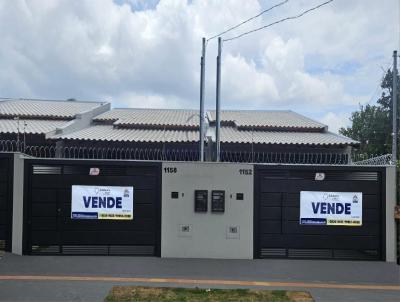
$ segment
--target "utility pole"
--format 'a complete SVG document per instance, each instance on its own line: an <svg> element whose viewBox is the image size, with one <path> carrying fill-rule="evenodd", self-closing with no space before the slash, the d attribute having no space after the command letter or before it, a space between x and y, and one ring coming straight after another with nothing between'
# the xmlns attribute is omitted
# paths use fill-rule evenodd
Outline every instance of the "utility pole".
<svg viewBox="0 0 400 302"><path fill-rule="evenodd" d="M217 67L216 88L216 161L219 162L220 160L220 117L221 119L220 112L220 101L221 79L221 62L222 40L220 36L218 39L218 48L217 63Z"/></svg>
<svg viewBox="0 0 400 302"><path fill-rule="evenodd" d="M397 157L397 137L398 133L397 126L397 113L398 115L397 108L397 53L396 49L393 53L393 61L392 78L393 82L392 93L392 104L393 108L392 111L393 119L393 124L392 157L392 161L394 165L394 169L395 171L394 175L395 191L395 199L396 209L399 205L399 201L398 196L399 191L398 188L398 180ZM399 224L397 221L397 232L399 232ZM399 243L399 239L397 237L397 244ZM399 258L396 259L399 261Z"/></svg>
<svg viewBox="0 0 400 302"><path fill-rule="evenodd" d="M202 41L202 51L201 62L200 83L200 132L199 136L200 150L200 161L203 162L204 160L204 109L205 79L205 62L206 44L206 40L203 36Z"/></svg>
<svg viewBox="0 0 400 302"><path fill-rule="evenodd" d="M393 83L392 92L392 107L393 105L392 112L393 119L392 148L392 159L393 163L397 166L397 137L398 133L397 126L397 113L398 115L397 108L397 51L393 51L393 68L392 72L393 76L393 80L392 85Z"/></svg>

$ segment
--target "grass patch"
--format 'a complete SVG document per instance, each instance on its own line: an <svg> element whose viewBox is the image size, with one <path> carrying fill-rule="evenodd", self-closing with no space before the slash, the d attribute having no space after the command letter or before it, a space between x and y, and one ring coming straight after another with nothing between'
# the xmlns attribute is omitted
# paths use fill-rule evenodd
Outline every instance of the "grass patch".
<svg viewBox="0 0 400 302"><path fill-rule="evenodd" d="M201 289L197 288L193 289L183 288L165 288L147 287L125 286L115 286L110 291L104 301L107 302L187 302L220 302L224 301L247 302L313 302L311 295L307 292L277 290L269 291L265 290L233 289Z"/></svg>

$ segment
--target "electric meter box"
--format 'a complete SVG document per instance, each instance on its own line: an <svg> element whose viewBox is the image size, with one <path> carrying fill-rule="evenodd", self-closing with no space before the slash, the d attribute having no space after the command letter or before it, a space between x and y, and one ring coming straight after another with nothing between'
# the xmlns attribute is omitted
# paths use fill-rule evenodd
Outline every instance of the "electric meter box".
<svg viewBox="0 0 400 302"><path fill-rule="evenodd" d="M197 212L207 212L208 210L208 191L206 190L195 190L194 199L194 211Z"/></svg>
<svg viewBox="0 0 400 302"><path fill-rule="evenodd" d="M211 196L211 210L212 212L223 213L225 212L225 191L221 190L213 190Z"/></svg>
<svg viewBox="0 0 400 302"><path fill-rule="evenodd" d="M253 233L254 225L253 197L254 187L253 174L242 174L244 170L253 172L253 166L248 164L220 163L212 162L163 162L162 166L161 241L161 256L165 258L196 258L219 259L253 259L254 237ZM166 168L174 167L173 173ZM240 193L237 199L236 193Z"/></svg>

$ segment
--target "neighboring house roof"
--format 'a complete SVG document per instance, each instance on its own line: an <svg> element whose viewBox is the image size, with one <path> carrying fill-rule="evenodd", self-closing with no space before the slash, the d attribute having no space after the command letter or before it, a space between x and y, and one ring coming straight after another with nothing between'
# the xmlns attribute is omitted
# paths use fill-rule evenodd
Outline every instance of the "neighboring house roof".
<svg viewBox="0 0 400 302"><path fill-rule="evenodd" d="M199 132L196 130L171 130L149 129L133 129L117 128L111 125L95 125L66 135L58 136L54 136L53 139L74 140L99 141L138 142L149 142L156 143L173 142L177 143L196 142L199 140Z"/></svg>
<svg viewBox="0 0 400 302"><path fill-rule="evenodd" d="M223 110L221 113L221 125L228 125L235 126L239 128L245 128L249 129L254 128L260 129L295 130L307 129L308 130L324 131L327 127L327 126L292 111L270 111L248 110ZM215 111L209 111L209 118L211 123L215 123L216 117Z"/></svg>
<svg viewBox="0 0 400 302"><path fill-rule="evenodd" d="M124 142L173 143L197 143L199 139L199 116L197 110L170 109L115 109L109 110L109 103L72 101L48 101L21 99L0 99L0 133L12 133L45 134L46 138L57 140L67 140ZM221 142L229 144L252 144L297 145L343 146L350 145L359 145L356 141L327 131L327 126L291 111L278 111L222 110L221 115ZM215 142L215 111L209 111L205 114L209 124L208 133ZM19 122L13 118L19 116Z"/></svg>
<svg viewBox="0 0 400 302"><path fill-rule="evenodd" d="M0 99L0 117L7 118L18 117L44 119L73 119L78 114L92 110L107 103L99 102L66 101L37 100L26 99Z"/></svg>
<svg viewBox="0 0 400 302"><path fill-rule="evenodd" d="M108 122L120 127L139 128L177 128L194 129L199 127L199 120L198 111L194 110L170 109L113 109L94 118L94 122Z"/></svg>
<svg viewBox="0 0 400 302"><path fill-rule="evenodd" d="M53 139L70 140L97 141L146 142L158 143L171 142L189 143L198 142L200 133L196 130L176 130L144 129L133 129L117 128L111 125L95 125L66 135L58 136L54 136ZM251 143L258 144L291 145L358 145L356 141L350 139L333 133L327 132L322 133L318 132L303 132L269 131L259 131L239 130L233 127L221 127L221 143L247 144Z"/></svg>
<svg viewBox="0 0 400 302"><path fill-rule="evenodd" d="M7 119L0 119L0 133L16 133L25 134L41 134L50 132L56 130L56 128L66 125L69 121L61 120L34 120L26 119L28 120L19 119L21 120Z"/></svg>
<svg viewBox="0 0 400 302"><path fill-rule="evenodd" d="M197 110L164 109L113 109L97 116L93 119L94 124L87 128L64 135L53 136L53 139L92 141L149 142L178 142L182 143L199 142L199 118ZM225 143L244 144L244 143L286 145L319 145L323 146L334 145L358 145L356 141L328 132L327 126L291 111L221 111L221 142ZM209 133L214 137L215 123L215 111L209 111L206 115L210 124ZM211 138L215 141L215 137Z"/></svg>
<svg viewBox="0 0 400 302"><path fill-rule="evenodd" d="M329 132L297 132L275 131L259 131L239 130L233 127L221 127L221 143L237 143L241 144L246 143L263 144L286 145L357 145L358 142L346 137Z"/></svg>

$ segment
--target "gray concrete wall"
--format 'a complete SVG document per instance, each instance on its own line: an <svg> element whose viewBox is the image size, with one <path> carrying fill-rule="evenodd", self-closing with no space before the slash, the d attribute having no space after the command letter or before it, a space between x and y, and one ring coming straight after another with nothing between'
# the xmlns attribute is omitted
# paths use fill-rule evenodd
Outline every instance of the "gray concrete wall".
<svg viewBox="0 0 400 302"><path fill-rule="evenodd" d="M397 261L397 240L396 225L394 217L394 210L396 203L396 170L394 166L386 167L386 200L383 202L386 202L386 262L393 262Z"/></svg>
<svg viewBox="0 0 400 302"><path fill-rule="evenodd" d="M24 180L24 161L22 153L14 153L13 182L13 206L12 229L12 253L22 255L23 235L23 218Z"/></svg>
<svg viewBox="0 0 400 302"><path fill-rule="evenodd" d="M200 163L187 163L167 162L163 164L162 181L162 204L161 253L162 257L192 258L253 259L253 166L244 164ZM211 190L225 190L225 213L211 213ZM194 211L194 190L208 190L208 211L204 213L198 213ZM179 199L171 199L171 192L178 192ZM236 200L236 193L243 193L244 200ZM235 227L237 232L233 232Z"/></svg>

